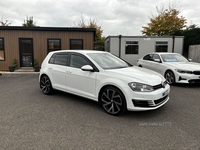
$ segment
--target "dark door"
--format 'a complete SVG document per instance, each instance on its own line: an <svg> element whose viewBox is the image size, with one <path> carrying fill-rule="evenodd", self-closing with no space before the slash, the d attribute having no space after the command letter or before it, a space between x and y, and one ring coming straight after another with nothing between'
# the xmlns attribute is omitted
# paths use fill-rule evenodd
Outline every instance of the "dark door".
<svg viewBox="0 0 200 150"><path fill-rule="evenodd" d="M31 38L19 38L19 44L20 60L20 67L33 67L33 39Z"/></svg>

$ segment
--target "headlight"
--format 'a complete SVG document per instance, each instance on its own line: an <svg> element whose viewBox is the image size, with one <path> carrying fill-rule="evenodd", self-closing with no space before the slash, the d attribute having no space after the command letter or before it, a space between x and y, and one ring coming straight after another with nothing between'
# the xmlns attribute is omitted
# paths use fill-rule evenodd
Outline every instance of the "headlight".
<svg viewBox="0 0 200 150"><path fill-rule="evenodd" d="M179 69L176 69L177 72L185 74L193 74L193 72L191 71Z"/></svg>
<svg viewBox="0 0 200 150"><path fill-rule="evenodd" d="M130 88L134 91L139 92L150 92L154 90L152 86L140 83L134 82L132 82L128 84Z"/></svg>

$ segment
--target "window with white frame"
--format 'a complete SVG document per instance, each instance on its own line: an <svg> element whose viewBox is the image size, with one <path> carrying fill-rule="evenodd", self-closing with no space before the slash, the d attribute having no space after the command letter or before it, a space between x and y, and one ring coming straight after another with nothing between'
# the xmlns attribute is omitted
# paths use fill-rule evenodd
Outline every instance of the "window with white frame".
<svg viewBox="0 0 200 150"><path fill-rule="evenodd" d="M168 50L168 42L166 41L156 41L155 50L157 52L167 52Z"/></svg>
<svg viewBox="0 0 200 150"><path fill-rule="evenodd" d="M139 52L139 48L138 41L126 41L125 50L125 54L138 54Z"/></svg>

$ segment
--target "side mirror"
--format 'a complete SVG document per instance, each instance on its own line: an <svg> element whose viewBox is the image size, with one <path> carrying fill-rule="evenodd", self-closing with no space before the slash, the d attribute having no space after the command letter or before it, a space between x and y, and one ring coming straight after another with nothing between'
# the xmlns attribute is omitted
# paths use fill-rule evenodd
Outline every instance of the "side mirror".
<svg viewBox="0 0 200 150"><path fill-rule="evenodd" d="M94 71L93 67L89 65L85 65L80 68L84 71Z"/></svg>
<svg viewBox="0 0 200 150"><path fill-rule="evenodd" d="M192 59L188 59L189 62L192 62Z"/></svg>
<svg viewBox="0 0 200 150"><path fill-rule="evenodd" d="M155 62L161 63L160 59L154 59L154 63Z"/></svg>

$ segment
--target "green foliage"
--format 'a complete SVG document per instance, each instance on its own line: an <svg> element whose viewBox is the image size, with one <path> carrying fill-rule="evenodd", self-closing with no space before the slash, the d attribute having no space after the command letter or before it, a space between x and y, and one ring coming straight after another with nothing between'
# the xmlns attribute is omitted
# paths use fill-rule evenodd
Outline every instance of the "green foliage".
<svg viewBox="0 0 200 150"><path fill-rule="evenodd" d="M97 40L95 40L94 45L94 49L97 50L104 51L104 45L105 37L101 37L101 39Z"/></svg>
<svg viewBox="0 0 200 150"><path fill-rule="evenodd" d="M101 34L103 34L103 30L102 30L101 26L97 25L97 21L93 19L90 19L88 23L86 24L84 19L82 18L84 17L81 17L81 21L79 22L78 26L82 28L96 28L95 40L94 44L94 48L95 50L99 50L103 51L104 49L104 45L105 37Z"/></svg>
<svg viewBox="0 0 200 150"><path fill-rule="evenodd" d="M23 22L22 26L27 27L36 27L36 23L34 23L33 19L33 15L32 17L28 17L28 15L26 20L24 20L24 24Z"/></svg>
<svg viewBox="0 0 200 150"><path fill-rule="evenodd" d="M197 25L193 24L194 25L191 25L184 30L182 30L175 32L175 35L178 36L184 36L184 44L183 55L186 57L188 57L188 52L190 44L191 45L195 45L200 44L200 29Z"/></svg>
<svg viewBox="0 0 200 150"><path fill-rule="evenodd" d="M16 70L18 67L17 59L14 59L13 61L13 65Z"/></svg>
<svg viewBox="0 0 200 150"><path fill-rule="evenodd" d="M177 31L181 30L182 28L186 27L186 20L183 16L179 17L179 11L175 9L166 9L161 12L160 12L158 16L151 18L150 21L147 26L143 26L142 34L149 36L168 36L172 35Z"/></svg>
<svg viewBox="0 0 200 150"><path fill-rule="evenodd" d="M38 67L38 63L36 59L34 59L34 67Z"/></svg>

